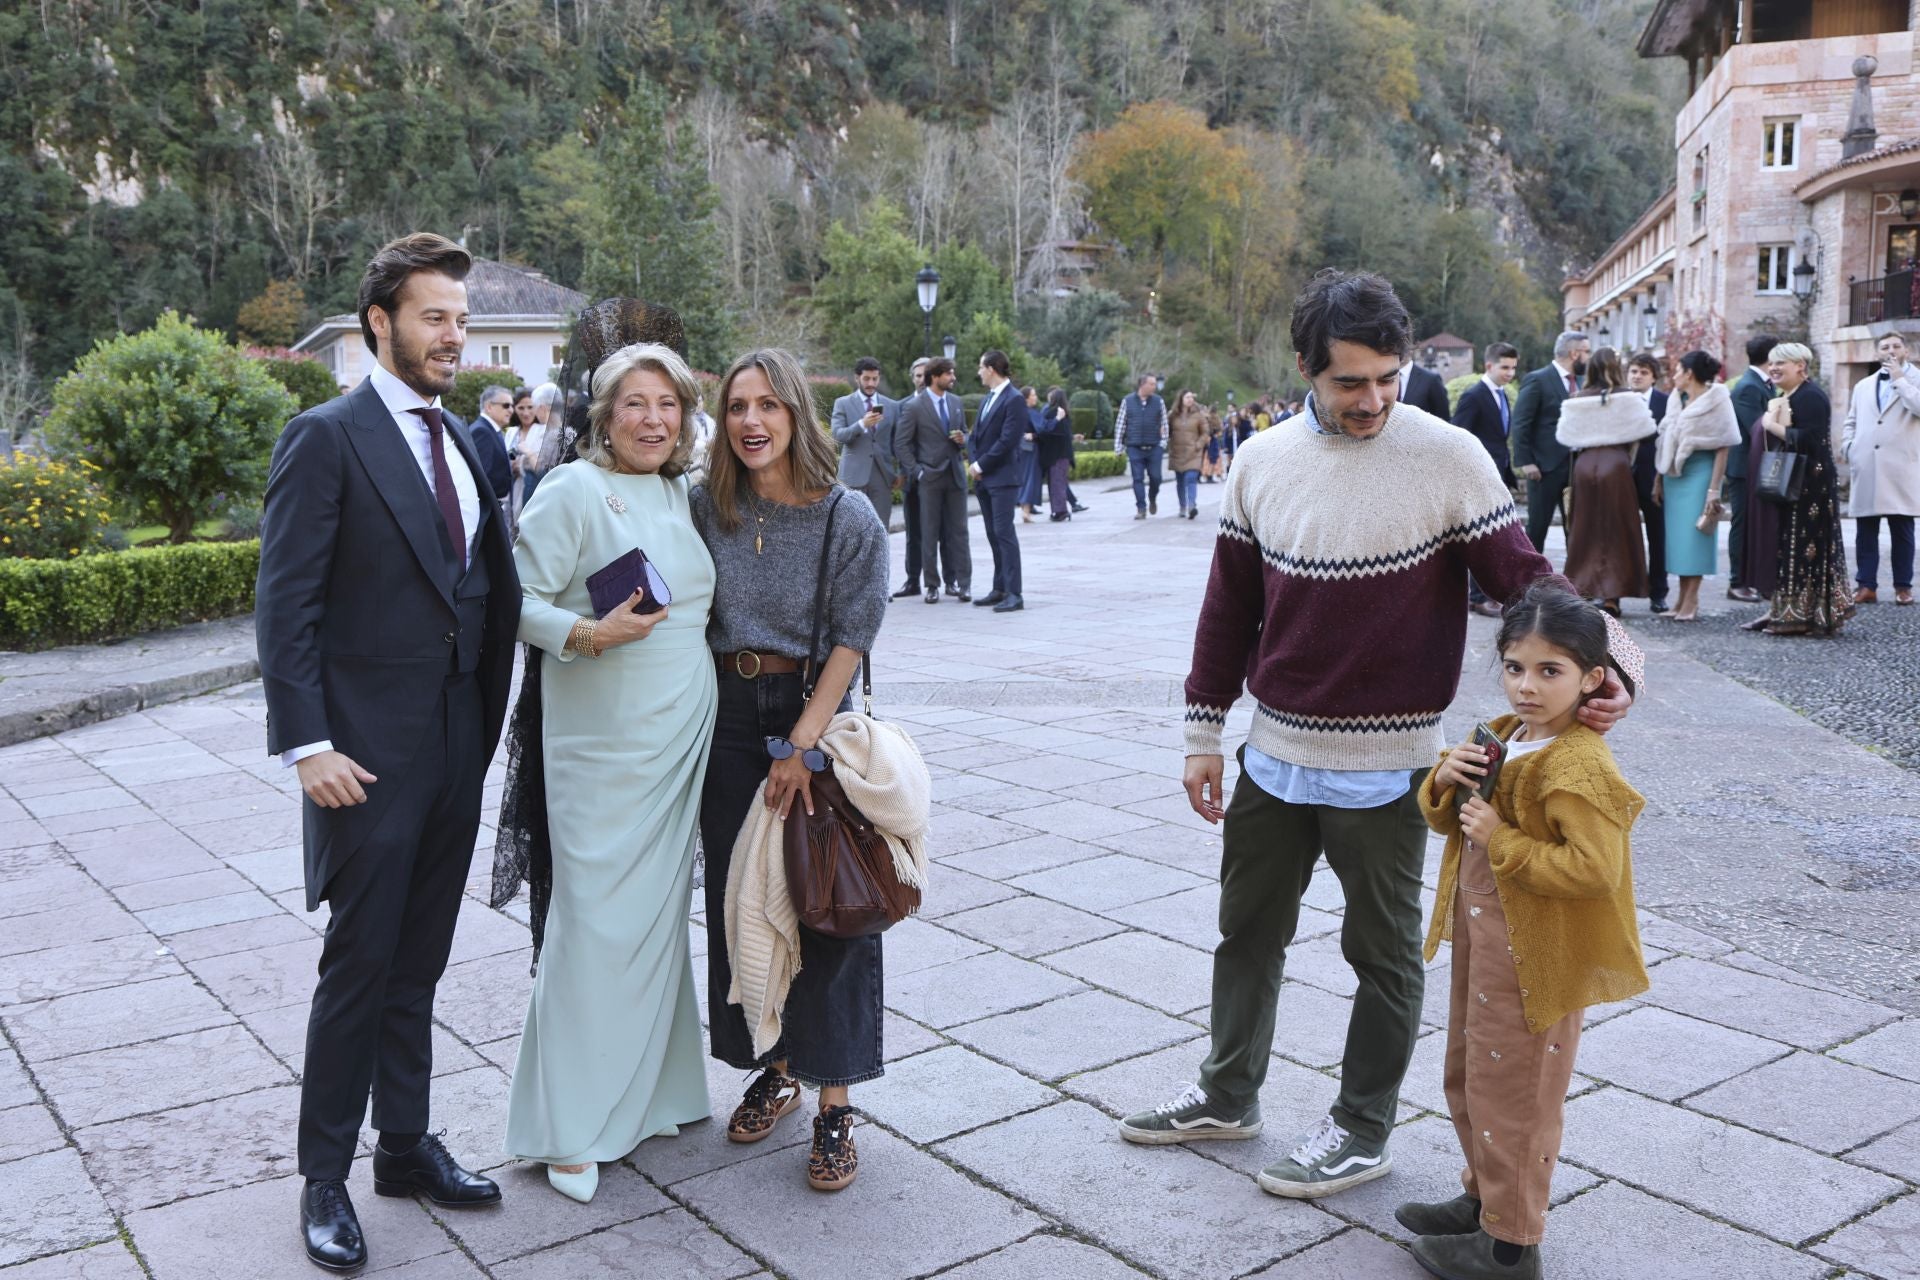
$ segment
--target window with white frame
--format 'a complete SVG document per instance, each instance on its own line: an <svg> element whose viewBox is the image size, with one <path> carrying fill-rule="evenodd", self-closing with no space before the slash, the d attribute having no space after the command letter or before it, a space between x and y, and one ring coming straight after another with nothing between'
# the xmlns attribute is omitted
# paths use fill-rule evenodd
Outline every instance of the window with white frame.
<svg viewBox="0 0 1920 1280"><path fill-rule="evenodd" d="M489 350L489 363L494 366L505 367L511 366L512 361L510 344L491 344Z"/></svg>
<svg viewBox="0 0 1920 1280"><path fill-rule="evenodd" d="M1770 170L1791 170L1797 168L1798 117L1766 119L1763 123L1763 149L1762 168Z"/></svg>
<svg viewBox="0 0 1920 1280"><path fill-rule="evenodd" d="M1759 245L1758 254L1758 293L1765 295L1782 295L1791 293L1792 269L1794 265L1794 246L1790 244Z"/></svg>

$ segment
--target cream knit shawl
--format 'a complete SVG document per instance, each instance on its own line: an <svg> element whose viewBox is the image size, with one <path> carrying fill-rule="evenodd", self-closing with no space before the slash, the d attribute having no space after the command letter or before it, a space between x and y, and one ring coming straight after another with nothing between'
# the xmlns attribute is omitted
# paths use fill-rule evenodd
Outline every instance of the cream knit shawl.
<svg viewBox="0 0 1920 1280"><path fill-rule="evenodd" d="M1645 396L1629 390L1617 390L1604 395L1584 395L1572 397L1563 402L1556 432L1558 442L1570 449L1577 450L1630 443L1655 435L1656 426Z"/></svg>
<svg viewBox="0 0 1920 1280"><path fill-rule="evenodd" d="M732 982L725 999L741 1006L758 1057L779 1042L784 1001L801 966L800 929L784 866L784 822L764 804L765 783L761 785L733 848L725 897L724 922ZM834 773L848 797L886 839L901 883L925 890L928 875L931 777L913 741L900 726L852 713L842 713L831 719L818 744L834 762Z"/></svg>
<svg viewBox="0 0 1920 1280"><path fill-rule="evenodd" d="M1691 454L1697 451L1710 451L1741 445L1743 438L1727 387L1716 381L1704 393L1681 406L1678 392L1670 396L1666 412L1661 421L1656 449L1656 467L1662 475L1677 477Z"/></svg>

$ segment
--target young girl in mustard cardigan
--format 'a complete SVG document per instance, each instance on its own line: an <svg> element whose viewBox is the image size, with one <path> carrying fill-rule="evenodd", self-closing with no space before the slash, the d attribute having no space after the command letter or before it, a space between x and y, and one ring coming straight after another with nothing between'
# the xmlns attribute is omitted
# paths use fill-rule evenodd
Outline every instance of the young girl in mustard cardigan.
<svg viewBox="0 0 1920 1280"><path fill-rule="evenodd" d="M1443 936L1454 943L1444 1090L1466 1162L1463 1194L1448 1202L1402 1204L1395 1217L1417 1237L1412 1252L1429 1273L1447 1280L1536 1280L1543 1275L1539 1253L1562 1133L1563 1108L1586 1006L1629 998L1648 989L1635 915L1628 833L1645 801L1622 777L1602 736L1577 721L1576 710L1604 681L1608 630L1599 608L1558 587L1538 583L1506 611L1498 639L1505 691L1514 713L1489 725L1505 743L1491 804L1473 791L1487 772L1487 751L1468 742L1445 752L1420 791L1429 826L1447 836L1425 956L1431 961Z"/></svg>

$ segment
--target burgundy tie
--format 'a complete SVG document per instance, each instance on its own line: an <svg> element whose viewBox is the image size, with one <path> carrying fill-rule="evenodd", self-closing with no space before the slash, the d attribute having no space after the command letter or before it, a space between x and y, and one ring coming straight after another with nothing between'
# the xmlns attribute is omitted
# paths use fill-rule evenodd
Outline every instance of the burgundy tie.
<svg viewBox="0 0 1920 1280"><path fill-rule="evenodd" d="M459 557L460 568L464 571L467 563L467 543L456 490L445 452L442 410L432 406L422 406L409 410L422 418L429 432L433 483L436 501L447 532Z"/></svg>
<svg viewBox="0 0 1920 1280"><path fill-rule="evenodd" d="M1566 377L1568 394L1572 395L1577 393L1576 378L1569 373Z"/></svg>

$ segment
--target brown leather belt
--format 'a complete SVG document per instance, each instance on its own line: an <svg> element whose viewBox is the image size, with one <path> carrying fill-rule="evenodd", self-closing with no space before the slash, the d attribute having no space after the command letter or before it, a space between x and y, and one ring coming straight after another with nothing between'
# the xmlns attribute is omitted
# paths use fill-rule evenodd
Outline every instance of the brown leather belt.
<svg viewBox="0 0 1920 1280"><path fill-rule="evenodd" d="M715 654L717 669L721 675L733 674L746 679L754 679L760 676L799 673L804 665L800 660L780 655L750 651Z"/></svg>

